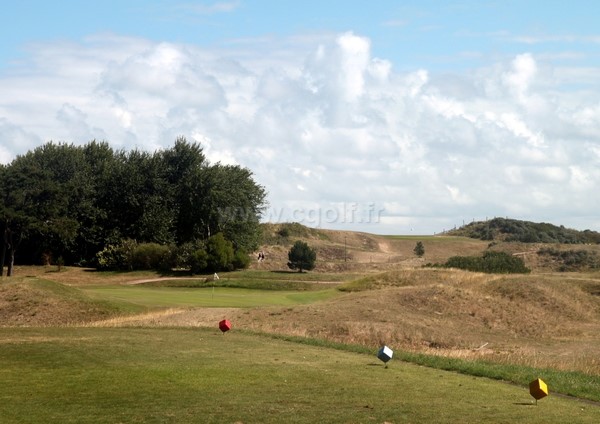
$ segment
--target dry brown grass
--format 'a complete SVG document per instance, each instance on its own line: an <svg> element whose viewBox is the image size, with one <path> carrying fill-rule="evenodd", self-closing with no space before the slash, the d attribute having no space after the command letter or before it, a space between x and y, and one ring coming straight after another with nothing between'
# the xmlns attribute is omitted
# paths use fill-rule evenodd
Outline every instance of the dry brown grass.
<svg viewBox="0 0 600 424"><path fill-rule="evenodd" d="M108 310L104 305L89 301L77 291L51 282L45 284L39 280L28 277L21 278L3 279L0 285L0 326L4 327L21 326L55 326L76 325L108 317L113 311Z"/></svg>

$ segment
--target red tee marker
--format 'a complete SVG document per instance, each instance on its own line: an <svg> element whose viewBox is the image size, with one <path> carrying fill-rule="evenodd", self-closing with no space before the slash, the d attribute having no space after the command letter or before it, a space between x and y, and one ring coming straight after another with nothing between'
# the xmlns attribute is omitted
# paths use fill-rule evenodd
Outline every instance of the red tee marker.
<svg viewBox="0 0 600 424"><path fill-rule="evenodd" d="M224 333L230 330L231 329L231 325L230 321L225 319L219 322L219 329Z"/></svg>

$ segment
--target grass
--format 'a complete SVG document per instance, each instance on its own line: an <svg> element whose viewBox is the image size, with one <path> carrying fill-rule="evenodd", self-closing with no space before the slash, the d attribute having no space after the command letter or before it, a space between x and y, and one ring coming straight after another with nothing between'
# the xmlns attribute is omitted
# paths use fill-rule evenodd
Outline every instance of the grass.
<svg viewBox="0 0 600 424"><path fill-rule="evenodd" d="M596 402L600 408L600 377L574 371L563 371L547 368L540 368L511 364L501 364L484 360L461 359L435 355L396 350L394 356L398 360L434 369L456 372L467 375L508 382L525 387L533 380L542 377L547 383L551 381L552 391L577 398L590 400ZM299 343L359 353L368 353L370 348L360 345L351 345L326 341L321 339L303 338L278 335L269 336Z"/></svg>
<svg viewBox="0 0 600 424"><path fill-rule="evenodd" d="M464 237L450 236L424 235L385 235L384 237L388 239L395 240L401 240L438 242L442 243L453 242L457 242L464 243L465 239Z"/></svg>
<svg viewBox="0 0 600 424"><path fill-rule="evenodd" d="M562 422L595 423L600 420L600 407L552 395L552 384L548 381L551 395L534 406L525 386L509 385L490 380L409 364L393 359L386 368L375 356L376 349L362 353L339 350L326 346L315 346L235 331L224 334L212 329L26 328L4 328L0 330L1 350L0 414L3 423L220 423L315 423L411 422L462 423L496 422L513 423Z"/></svg>
<svg viewBox="0 0 600 424"><path fill-rule="evenodd" d="M149 281L142 284L147 287L183 287L194 288L221 287L252 289L256 290L293 291L323 290L326 286L320 281L315 281L295 280L287 279L281 280L273 278L264 279L260 278L233 277L226 275L215 281L208 278L193 278L163 279L156 281ZM336 281L326 282L330 286L341 283Z"/></svg>
<svg viewBox="0 0 600 424"><path fill-rule="evenodd" d="M141 285L134 286L87 286L81 290L93 298L119 302L124 302L146 307L226 307L247 308L261 306L286 306L310 303L327 299L337 295L335 289L328 289L317 291L264 291L253 289L243 289L223 287L207 288L183 288L161 287L148 287Z"/></svg>
<svg viewBox="0 0 600 424"><path fill-rule="evenodd" d="M8 386L0 391L0 416L13 417L11 422L194 422L191 417L209 417L201 422L276 422L277 413L289 422L315 422L297 414L314 407L331 422L516 422L594 422L598 415L587 415L596 405L579 404L585 413L568 418L545 410L536 416L522 416L518 410L533 410L525 388L529 380L540 377L548 383L552 394L559 393L600 401L598 347L599 279L598 273L540 274L525 276L494 276L450 270L426 269L398 269L380 273L303 273L254 270L223 274L217 283L177 279L134 285L121 285L126 282L160 277L155 273L99 273L67 268L60 272L31 267L29 277L5 281L0 286L0 313L10 308L10 315L24 317L17 325L80 325L71 316L99 320L109 326L130 325L126 328L0 328L0 377ZM108 399L103 411L73 399L74 407L64 412L42 394L50 419L46 421L33 413L31 420L18 421L9 400L23 405L28 399L37 399L39 391L65 390L60 400L81 391L84 402ZM248 361L254 361L265 376L264 384L278 387L277 393L252 379L252 387L279 401L257 400L245 392L247 383L215 365L230 384L228 389L189 355L208 361L217 350L234 372L254 376ZM390 385L363 380L362 367L372 371L383 367L371 356L382 342L394 348L396 358L385 372L397 379ZM525 399L507 403L505 395L495 394L493 389L481 389L485 394L482 399L465 390L469 381L488 381L492 388L506 385L474 377L513 382ZM224 403L228 408L245 413L243 417L220 409L215 413L210 405L220 402L207 387L180 377L189 370L197 379L208 378L219 395L243 392L239 402L228 398ZM325 365L315 375L310 372L316 366L278 353L282 351L304 352L305 347ZM218 331L188 327L211 326L224 314L233 321L235 330L223 336ZM119 323L107 314L137 314L146 310L151 318ZM113 391L127 401L152 404L146 412L135 406L130 414L125 403L113 398ZM16 359L20 356L40 361L39 376ZM170 402L156 401L149 385L164 390ZM288 376L297 386L279 386L272 374ZM241 345L210 345L213 336L222 341L240 340ZM200 391L203 396L177 392L172 385ZM22 373L24 390L12 390L18 373ZM458 372L467 380L445 386ZM401 402L407 393L416 393L424 398ZM556 395L541 401L536 411L555 401ZM414 377L403 373L413 367L398 360L416 364ZM114 385L102 381L102 366ZM424 385L434 386L431 391L414 382L420 375ZM89 415L74 416L81 409L91 408ZM202 351L196 337L211 346ZM63 371L67 377L54 375L53 367ZM334 411L326 411L326 402L335 403ZM326 383L330 382L334 396L327 393ZM379 398L372 394L382 390L387 392ZM154 402L168 412L154 410ZM312 378L315 391L306 389ZM461 404L444 407L443 401ZM120 370L121 365L139 370ZM473 349L489 342L484 350ZM355 406L365 399L363 409ZM338 409L347 407L354 415ZM469 412L464 412L466 398Z"/></svg>
<svg viewBox="0 0 600 424"><path fill-rule="evenodd" d="M352 273L333 273L311 272L279 271L247 270L238 271L220 274L226 278L249 280L275 280L279 282L288 281L325 282L343 282L360 276L360 274Z"/></svg>
<svg viewBox="0 0 600 424"><path fill-rule="evenodd" d="M115 302L100 298L92 299L79 289L48 280L30 277L17 278L0 283L0 325L4 326L17 325L54 325L75 324L92 320L107 318L113 315L131 314L145 311L145 307L127 302Z"/></svg>

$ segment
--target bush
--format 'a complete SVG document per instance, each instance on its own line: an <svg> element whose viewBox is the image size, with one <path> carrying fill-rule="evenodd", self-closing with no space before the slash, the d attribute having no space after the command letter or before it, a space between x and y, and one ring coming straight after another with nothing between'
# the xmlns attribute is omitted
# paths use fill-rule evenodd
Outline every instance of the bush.
<svg viewBox="0 0 600 424"><path fill-rule="evenodd" d="M190 254L188 258L188 265L190 270L192 274L198 274L207 269L208 261L208 255L206 251L202 249L198 249Z"/></svg>
<svg viewBox="0 0 600 424"><path fill-rule="evenodd" d="M528 273L531 271L526 267L522 258L510 255L504 252L494 252L488 251L482 257L468 256L456 256L449 258L443 266L449 268L456 268L474 272L495 273Z"/></svg>
<svg viewBox="0 0 600 424"><path fill-rule="evenodd" d="M225 239L222 233L218 233L215 235L210 237L207 242L206 249L206 253L208 254L207 263L207 270L211 272L225 271L232 270L233 268L234 251L232 243Z"/></svg>
<svg viewBox="0 0 600 424"><path fill-rule="evenodd" d="M134 240L126 239L121 241L119 245L109 245L96 254L97 262L97 268L101 270L132 270L132 258L133 252L137 244Z"/></svg>
<svg viewBox="0 0 600 424"><path fill-rule="evenodd" d="M208 239L206 243L200 241L187 243L177 247L162 245L155 243L137 243L133 240L123 240L119 245L110 245L97 254L97 268L101 270L169 270L176 268L188 268L194 275L206 271L211 272L228 271L238 268L246 268L250 262L250 257L242 250L234 252L233 244L224 238L221 232Z"/></svg>
<svg viewBox="0 0 600 424"><path fill-rule="evenodd" d="M416 256L421 257L425 254L425 251L423 243L420 240L415 246L415 247L413 250Z"/></svg>
<svg viewBox="0 0 600 424"><path fill-rule="evenodd" d="M236 269L244 269L248 267L251 261L250 257L245 251L241 250L237 250L234 255L233 262L233 267Z"/></svg>
<svg viewBox="0 0 600 424"><path fill-rule="evenodd" d="M551 247L538 249L538 256L547 257L558 263L560 271L577 271L583 269L600 269L600 258L597 252L580 249L574 249L562 251Z"/></svg>
<svg viewBox="0 0 600 424"><path fill-rule="evenodd" d="M96 255L97 261L97 268L103 270L147 270L151 269L164 270L172 269L173 263L173 249L168 246L161 245L154 243L145 243L139 244L133 240L129 239L124 239L117 245L109 245Z"/></svg>
<svg viewBox="0 0 600 424"><path fill-rule="evenodd" d="M132 252L131 263L131 268L137 270L152 270L150 269L166 270L171 269L171 249L167 246L154 243L143 243L135 246Z"/></svg>

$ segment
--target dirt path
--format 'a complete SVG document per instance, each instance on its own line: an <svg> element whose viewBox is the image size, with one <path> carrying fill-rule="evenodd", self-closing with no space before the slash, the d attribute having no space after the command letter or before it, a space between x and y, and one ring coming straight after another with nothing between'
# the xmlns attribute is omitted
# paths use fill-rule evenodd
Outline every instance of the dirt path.
<svg viewBox="0 0 600 424"><path fill-rule="evenodd" d="M379 241L378 246L380 251L387 254L392 253L389 243L384 241Z"/></svg>

